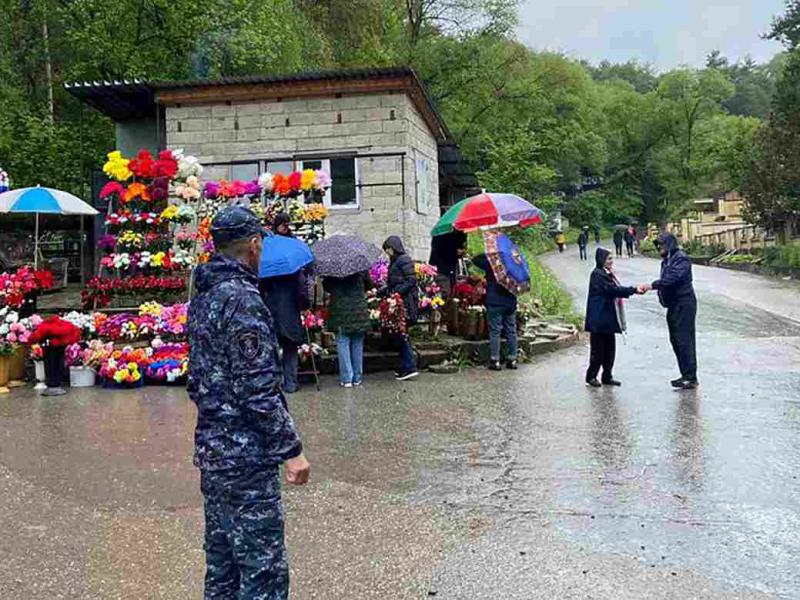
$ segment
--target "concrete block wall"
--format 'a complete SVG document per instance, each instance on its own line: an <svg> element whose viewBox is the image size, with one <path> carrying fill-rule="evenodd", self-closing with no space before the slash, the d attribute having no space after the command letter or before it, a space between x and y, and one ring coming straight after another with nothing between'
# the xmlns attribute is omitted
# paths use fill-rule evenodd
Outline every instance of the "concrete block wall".
<svg viewBox="0 0 800 600"><path fill-rule="evenodd" d="M338 231L354 233L376 244L393 234L404 236L409 252L415 259L427 260L430 246L430 231L439 216L437 143L408 96L403 93L293 99L166 108L167 147L182 148L204 163L227 163L235 161L300 159L304 157L323 158L330 154L355 154L361 194L360 208L332 209L326 226L330 233ZM416 159L428 161L428 181L421 187L417 182ZM397 156L372 157L368 154L392 154ZM427 196L419 198L419 190L427 190ZM405 176L405 194L402 184Z"/></svg>

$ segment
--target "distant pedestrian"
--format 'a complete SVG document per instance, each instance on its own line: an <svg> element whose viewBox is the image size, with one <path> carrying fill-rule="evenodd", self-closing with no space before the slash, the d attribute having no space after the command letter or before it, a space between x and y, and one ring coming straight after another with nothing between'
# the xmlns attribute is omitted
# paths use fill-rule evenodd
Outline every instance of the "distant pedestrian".
<svg viewBox="0 0 800 600"><path fill-rule="evenodd" d="M441 288L444 298L450 297L452 287L455 283L458 271L459 263L466 254L467 237L465 233L457 230L449 233L432 237L429 263L437 268L436 284Z"/></svg>
<svg viewBox="0 0 800 600"><path fill-rule="evenodd" d="M383 248L390 260L386 287L381 293L385 296L392 294L399 294L403 300L407 325L410 326L417 321L419 297L418 286L413 260L406 253L401 238L397 236L390 236L384 241ZM418 373L415 358L415 352L408 335L396 334L395 339L400 357L400 367L396 375L397 380L402 381L418 377Z"/></svg>
<svg viewBox="0 0 800 600"><path fill-rule="evenodd" d="M330 330L335 332L337 337L337 353L341 385L346 388L361 386L363 379L363 352L365 335L371 326L367 301L365 293L368 287L372 287L368 273L357 273L344 278L327 277L323 279L323 288L330 294L329 313L327 325Z"/></svg>
<svg viewBox="0 0 800 600"><path fill-rule="evenodd" d="M309 465L303 455L303 448L281 388L281 374L272 319L257 289L257 272L262 252L262 229L259 219L245 207L223 208L212 221L211 232L217 251L209 262L197 267L197 294L191 301L188 318L190 357L188 394L198 408L193 462L200 471L205 517L205 598L265 598L283 600L289 595L289 570L284 541L284 509L281 501L279 467L285 463L286 481L300 486L308 481Z"/></svg>
<svg viewBox="0 0 800 600"><path fill-rule="evenodd" d="M559 253L563 253L565 249L566 243L566 239L564 234L562 231L558 231L555 236L555 240Z"/></svg>
<svg viewBox="0 0 800 600"><path fill-rule="evenodd" d="M578 237L577 243L579 248L580 254L580 260L587 260L588 256L587 249L589 241L589 230L588 226L584 226L581 231Z"/></svg>
<svg viewBox="0 0 800 600"><path fill-rule="evenodd" d="M667 320L671 344L678 361L681 377L670 382L673 387L681 389L694 389L698 386L696 348L696 325L697 301L693 285L692 264L689 258L679 246L676 237L668 232L659 236L657 244L662 260L660 278L649 286L658 291L659 300L667 310Z"/></svg>
<svg viewBox="0 0 800 600"><path fill-rule="evenodd" d="M623 231L618 228L614 230L613 238L613 242L615 247L616 255L619 258L623 256L623 240L624 238Z"/></svg>
<svg viewBox="0 0 800 600"><path fill-rule="evenodd" d="M624 235L624 239L626 247L628 258L632 258L634 255L634 246L636 239L635 235L635 231L632 226L625 231Z"/></svg>
<svg viewBox="0 0 800 600"><path fill-rule="evenodd" d="M613 386L621 386L620 382L614 379L613 374L616 352L616 334L622 334L627 330L623 300L637 293L644 293L644 288L629 287L621 286L613 272L613 258L610 251L598 247L595 257L596 266L591 275L586 309L585 330L590 333L590 361L585 380L590 387ZM596 379L602 367L602 383Z"/></svg>
<svg viewBox="0 0 800 600"><path fill-rule="evenodd" d="M597 246L599 246L601 242L601 226L598 224L594 224L594 228L595 242Z"/></svg>
<svg viewBox="0 0 800 600"><path fill-rule="evenodd" d="M515 295L499 284L492 269L486 254L481 254L473 258L473 265L486 272L486 306L490 340L490 358L489 369L498 371L502 369L501 364L501 336L505 336L508 346L508 352L506 358L506 368L514 370L518 368L517 322L517 313L518 301Z"/></svg>

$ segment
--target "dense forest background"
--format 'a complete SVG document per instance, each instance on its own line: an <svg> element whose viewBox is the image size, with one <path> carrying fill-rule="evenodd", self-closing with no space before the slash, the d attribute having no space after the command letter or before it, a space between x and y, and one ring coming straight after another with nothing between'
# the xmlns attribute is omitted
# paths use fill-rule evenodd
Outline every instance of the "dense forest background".
<svg viewBox="0 0 800 600"><path fill-rule="evenodd" d="M561 205L574 221L614 223L629 217L659 222L682 213L690 198L738 189L748 192L752 218L768 225L798 218L800 207L800 99L800 0L791 0L765 36L782 41L787 49L767 64L757 64L746 57L735 62L713 51L703 69L681 68L661 73L640 62L588 64L559 54L532 50L516 40L517 0L117 0L0 0L0 164L8 171L15 187L41 183L86 195L90 173L113 145L113 125L102 116L84 109L64 91L63 83L74 80L177 79L409 64L419 72L484 187L520 193L547 210Z"/></svg>

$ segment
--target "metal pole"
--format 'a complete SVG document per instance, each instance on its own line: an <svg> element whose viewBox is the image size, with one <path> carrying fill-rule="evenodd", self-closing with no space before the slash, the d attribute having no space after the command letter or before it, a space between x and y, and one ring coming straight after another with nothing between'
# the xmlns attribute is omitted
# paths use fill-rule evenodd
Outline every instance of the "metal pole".
<svg viewBox="0 0 800 600"><path fill-rule="evenodd" d="M81 284L84 285L85 283L85 254L84 250L85 246L84 218L82 214L80 217L80 262L79 260L80 268L80 274Z"/></svg>
<svg viewBox="0 0 800 600"><path fill-rule="evenodd" d="M35 213L35 247L34 264L34 268L38 269L39 242L39 213Z"/></svg>

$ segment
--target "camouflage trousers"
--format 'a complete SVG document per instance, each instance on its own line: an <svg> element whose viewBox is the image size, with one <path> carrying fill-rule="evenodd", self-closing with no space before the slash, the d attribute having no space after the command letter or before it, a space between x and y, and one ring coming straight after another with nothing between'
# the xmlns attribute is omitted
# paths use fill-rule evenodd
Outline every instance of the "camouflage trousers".
<svg viewBox="0 0 800 600"><path fill-rule="evenodd" d="M205 599L245 600L284 600L288 598L289 588L288 562L284 542L284 509L281 501L279 472L277 467L259 466L201 472L201 489L204 496L206 572L205 581Z"/></svg>

